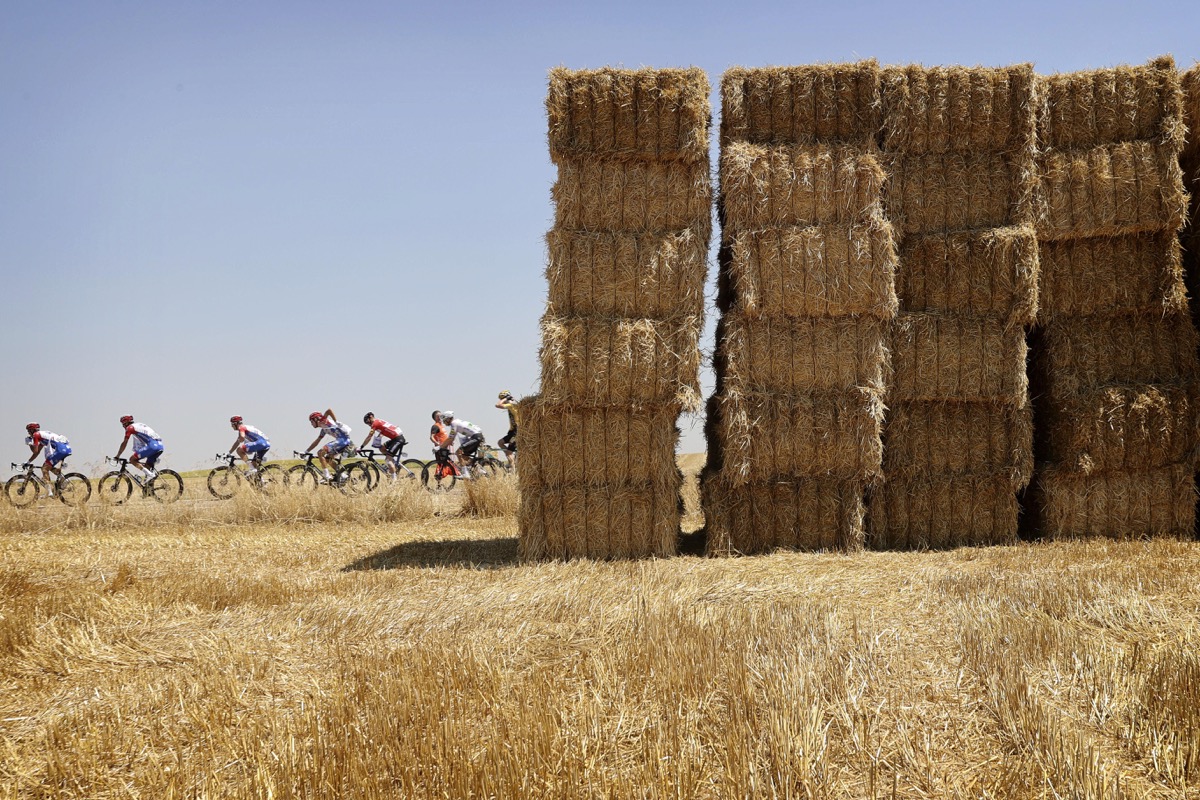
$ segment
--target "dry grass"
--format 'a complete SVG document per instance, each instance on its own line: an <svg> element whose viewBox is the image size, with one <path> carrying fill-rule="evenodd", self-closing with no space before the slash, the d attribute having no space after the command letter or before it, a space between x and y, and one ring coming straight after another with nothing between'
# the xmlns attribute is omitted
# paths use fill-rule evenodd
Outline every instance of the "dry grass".
<svg viewBox="0 0 1200 800"><path fill-rule="evenodd" d="M460 513L464 516L483 518L515 517L520 497L516 476L510 473L501 473L491 477L474 479L462 482L464 491Z"/></svg>

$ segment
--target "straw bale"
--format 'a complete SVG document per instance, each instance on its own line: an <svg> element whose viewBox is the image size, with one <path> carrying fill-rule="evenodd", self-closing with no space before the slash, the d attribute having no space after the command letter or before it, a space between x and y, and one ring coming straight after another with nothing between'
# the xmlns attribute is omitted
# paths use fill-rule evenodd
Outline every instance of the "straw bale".
<svg viewBox="0 0 1200 800"><path fill-rule="evenodd" d="M522 491L539 491L548 486L636 484L654 485L667 492L675 485L678 408L672 406L643 407L574 406L550 403L539 398L525 401L520 406L521 440L520 486Z"/></svg>
<svg viewBox="0 0 1200 800"><path fill-rule="evenodd" d="M957 316L917 313L900 313L892 329L892 377L888 402L904 400L1005 400L1022 407L1027 399L1026 344L1023 328L994 318Z"/></svg>
<svg viewBox="0 0 1200 800"><path fill-rule="evenodd" d="M740 67L730 68L721 79L722 107L721 137L722 147L737 141L761 144L778 143L808 144L839 141L867 145L872 143L880 125L880 75L877 61L865 60L857 63L745 69Z"/></svg>
<svg viewBox="0 0 1200 800"><path fill-rule="evenodd" d="M750 554L765 553L778 548L809 550L851 550L860 548L863 537L864 499L865 487L860 482L829 478L801 478L792 480L758 481L745 485L737 485L718 475L706 474L701 481L702 506L706 521L706 547L710 555Z"/></svg>
<svg viewBox="0 0 1200 800"><path fill-rule="evenodd" d="M950 548L972 545L996 545L1014 543L1018 534L1019 501L1008 474L990 476L955 476L907 477L888 480L874 491L869 502L866 544L869 548L879 550L909 550Z"/></svg>
<svg viewBox="0 0 1200 800"><path fill-rule="evenodd" d="M1178 146L1182 136L1180 79L1171 56L1165 56L1153 60L1142 66L1127 66L1053 75L1042 78L1044 101L1039 120L1039 134L1043 146L1051 148L1087 148L1100 144L1141 140Z"/></svg>
<svg viewBox="0 0 1200 800"><path fill-rule="evenodd" d="M721 200L725 229L735 231L760 228L860 222L878 218L881 212L879 202L885 175L878 158L858 147L821 145L791 146L769 146L732 142L721 149Z"/></svg>
<svg viewBox="0 0 1200 800"><path fill-rule="evenodd" d="M723 314L718 324L717 349L714 360L719 382L737 391L762 391L796 395L844 390L856 387L882 387L888 359L887 340L889 324L871 317L847 317L796 319L757 318L734 312Z"/></svg>
<svg viewBox="0 0 1200 800"><path fill-rule="evenodd" d="M548 262L546 273L549 289L548 312L555 315L579 315L666 318L683 313L699 316L703 313L708 241L707 232L689 228L680 231L657 233L590 232L554 229L547 234Z"/></svg>
<svg viewBox="0 0 1200 800"><path fill-rule="evenodd" d="M802 317L861 314L886 319L895 315L897 308L894 280L897 260L893 231L889 222L878 220L868 224L850 224L779 228L738 232L733 237L726 271L732 285L732 298L723 303L725 311L736 308L755 315Z"/></svg>
<svg viewBox="0 0 1200 800"><path fill-rule="evenodd" d="M555 225L560 228L595 231L653 232L674 231L689 227L704 231L706 239L711 212L711 180L707 163L625 161L610 159L580 157L561 159L558 166L558 179L551 190L555 205Z"/></svg>
<svg viewBox="0 0 1200 800"><path fill-rule="evenodd" d="M953 476L980 475L990 476L1007 475L1010 488L1019 489L1028 483L1033 467L1033 414L1031 405L1017 406L1010 403L993 401L970 402L901 401L889 407L884 438L884 468L888 481L925 475Z"/></svg>
<svg viewBox="0 0 1200 800"><path fill-rule="evenodd" d="M635 159L708 161L708 129L710 117L710 87L705 73L698 68L629 70L609 68L573 71L560 67L551 70L546 104L549 121L549 144L551 156L554 160L580 155L597 155Z"/></svg>
<svg viewBox="0 0 1200 800"><path fill-rule="evenodd" d="M909 236L904 239L900 251L900 267L896 274L896 291L901 307L907 311L948 313L998 317L1020 324L1032 322L1038 300L1038 242L1032 225L1019 226L950 233L937 233Z"/></svg>
<svg viewBox="0 0 1200 800"><path fill-rule="evenodd" d="M1114 316L1104 315L1055 319L1041 327L1041 344L1036 350L1036 368L1048 396L1056 401L1104 387L1140 384L1192 384L1200 378L1196 352L1199 337L1189 316L1179 313L1170 315L1140 314Z"/></svg>
<svg viewBox="0 0 1200 800"><path fill-rule="evenodd" d="M1039 302L1039 320L1047 322L1057 317L1141 311L1164 314L1181 312L1187 308L1179 240L1170 231L1123 236L1074 239L1042 242L1040 248L1041 278Z"/></svg>
<svg viewBox="0 0 1200 800"><path fill-rule="evenodd" d="M880 390L857 389L839 393L817 393L801 396L760 393L728 393L717 395L708 412L716 415L711 429L720 445L712 450L709 463L733 484L802 477L832 477L867 481L879 476L883 455L881 432L884 409Z"/></svg>
<svg viewBox="0 0 1200 800"><path fill-rule="evenodd" d="M1181 153L1181 162L1192 181L1200 174L1200 63L1182 73L1180 82L1184 124L1187 132Z"/></svg>
<svg viewBox="0 0 1200 800"><path fill-rule="evenodd" d="M1191 465L1173 465L1164 468L1142 471L1120 471L1086 475L1068 469L1039 468L1033 498L1042 534L1052 538L1091 538L1098 537L1124 539L1157 536L1193 537L1196 505L1195 479Z"/></svg>
<svg viewBox="0 0 1200 800"><path fill-rule="evenodd" d="M886 213L903 236L1011 226L1033 221L1036 172L1026 159L1003 153L983 151L912 155L902 152L885 152L884 161L889 176L884 190Z"/></svg>
<svg viewBox="0 0 1200 800"><path fill-rule="evenodd" d="M1036 78L1030 63L999 68L967 67L957 66L928 68L917 65L884 69L882 78L884 149L915 154L1002 152L1028 152L1031 157L1035 145L1036 95Z"/></svg>
<svg viewBox="0 0 1200 800"><path fill-rule="evenodd" d="M677 480L673 491L665 492L656 486L633 484L590 486L547 487L534 492L523 492L518 509L519 547L523 557L530 560L587 558L598 559L665 557L675 555L680 529L681 514L678 491L682 484L682 476L676 471Z"/></svg>
<svg viewBox="0 0 1200 800"><path fill-rule="evenodd" d="M1195 464L1200 438L1200 386L1143 385L1113 386L1047 403L1042 425L1044 457L1056 465L1086 474L1108 471L1139 471L1176 464Z"/></svg>
<svg viewBox="0 0 1200 800"><path fill-rule="evenodd" d="M540 353L543 396L550 402L598 405L654 405L677 404L687 410L697 410L699 401L699 336L702 319L695 315L662 320L597 317L560 317L548 315L542 319L542 347Z"/></svg>

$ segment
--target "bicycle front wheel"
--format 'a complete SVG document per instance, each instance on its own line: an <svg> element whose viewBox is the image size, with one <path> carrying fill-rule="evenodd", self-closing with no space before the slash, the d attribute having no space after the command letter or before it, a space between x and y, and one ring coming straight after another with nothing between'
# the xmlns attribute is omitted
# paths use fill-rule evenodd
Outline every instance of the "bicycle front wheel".
<svg viewBox="0 0 1200 800"><path fill-rule="evenodd" d="M340 469L338 475L338 486L343 493L349 496L357 496L370 492L373 487L368 470L362 462L356 462Z"/></svg>
<svg viewBox="0 0 1200 800"><path fill-rule="evenodd" d="M87 477L79 473L70 473L63 476L58 482L58 497L64 504L75 507L83 506L90 498L92 491L91 483Z"/></svg>
<svg viewBox="0 0 1200 800"><path fill-rule="evenodd" d="M322 479L316 468L303 464L290 468L287 473L289 485L297 486L308 490L315 491L320 484Z"/></svg>
<svg viewBox="0 0 1200 800"><path fill-rule="evenodd" d="M114 471L106 474L100 480L97 487L98 496L102 502L112 505L120 505L127 501L132 493L134 484L132 478L126 474Z"/></svg>
<svg viewBox="0 0 1200 800"><path fill-rule="evenodd" d="M377 464L371 461L357 462L363 469L366 475L368 482L367 491L372 491L378 487L382 482L384 473Z"/></svg>
<svg viewBox="0 0 1200 800"><path fill-rule="evenodd" d="M41 489L40 483L36 479L26 475L17 475L8 480L5 486L5 491L9 501L18 508L28 508L37 502Z"/></svg>
<svg viewBox="0 0 1200 800"><path fill-rule="evenodd" d="M260 491L269 496L274 495L285 489L288 483L288 474L280 465L272 464L260 468L257 479Z"/></svg>
<svg viewBox="0 0 1200 800"><path fill-rule="evenodd" d="M439 493L447 492L454 488L457 478L454 467L447 463L443 464L434 461L426 465L422 472L422 483L430 492Z"/></svg>
<svg viewBox="0 0 1200 800"><path fill-rule="evenodd" d="M158 472L157 476L152 479L147 486L148 493L161 503L173 503L180 499L183 493L183 482L181 476L173 470L165 469Z"/></svg>
<svg viewBox="0 0 1200 800"><path fill-rule="evenodd" d="M215 467L207 476L207 486L210 493L214 498L225 500L230 499L237 493L241 480L240 472L229 465Z"/></svg>

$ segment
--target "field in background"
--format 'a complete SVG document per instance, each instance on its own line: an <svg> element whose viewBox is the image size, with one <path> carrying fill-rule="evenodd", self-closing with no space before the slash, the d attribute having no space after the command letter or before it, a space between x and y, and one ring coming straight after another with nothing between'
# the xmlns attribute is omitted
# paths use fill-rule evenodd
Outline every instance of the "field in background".
<svg viewBox="0 0 1200 800"><path fill-rule="evenodd" d="M11 509L0 516L0 797L627 797L1200 797L1200 549L1180 541L1062 543L924 553L778 554L751 558L521 564L513 516L460 517L465 491L455 499L397 493L347 501L331 492L296 501L293 512L248 501L174 509L175 521L156 519L138 502L120 520L78 517L46 530L8 528ZM687 519L698 526L693 490Z"/></svg>

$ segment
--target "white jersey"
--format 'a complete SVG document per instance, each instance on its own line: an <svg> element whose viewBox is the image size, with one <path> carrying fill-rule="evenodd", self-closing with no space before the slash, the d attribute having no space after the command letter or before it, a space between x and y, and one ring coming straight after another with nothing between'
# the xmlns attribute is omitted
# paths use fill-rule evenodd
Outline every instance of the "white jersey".
<svg viewBox="0 0 1200 800"><path fill-rule="evenodd" d="M28 446L43 445L53 448L55 444L69 444L68 439L65 437L46 430L39 430L36 434L26 437L25 442Z"/></svg>
<svg viewBox="0 0 1200 800"><path fill-rule="evenodd" d="M456 418L448 425L448 429L451 435L451 443L464 440L473 436L482 436L482 431L480 427L466 420Z"/></svg>
<svg viewBox="0 0 1200 800"><path fill-rule="evenodd" d="M126 438L132 437L136 439L139 446L144 447L152 443L161 443L162 439L149 426L139 422L134 422L126 428Z"/></svg>
<svg viewBox="0 0 1200 800"><path fill-rule="evenodd" d="M336 440L349 440L351 428L343 422L330 420L327 424L321 426L322 432L332 437Z"/></svg>

